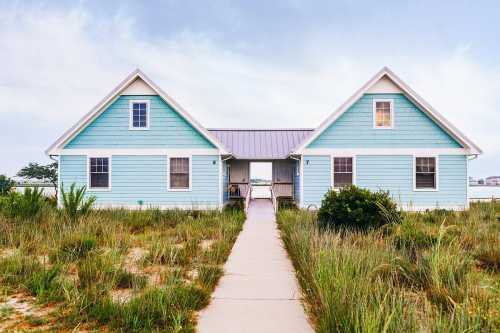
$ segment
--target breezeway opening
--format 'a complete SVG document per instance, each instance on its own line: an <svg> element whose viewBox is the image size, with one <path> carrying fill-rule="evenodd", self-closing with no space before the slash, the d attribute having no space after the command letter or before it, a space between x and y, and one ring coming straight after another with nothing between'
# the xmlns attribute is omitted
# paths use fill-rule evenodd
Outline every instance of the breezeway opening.
<svg viewBox="0 0 500 333"><path fill-rule="evenodd" d="M271 198L271 194L272 172L272 162L250 162L250 180L252 187L252 198Z"/></svg>

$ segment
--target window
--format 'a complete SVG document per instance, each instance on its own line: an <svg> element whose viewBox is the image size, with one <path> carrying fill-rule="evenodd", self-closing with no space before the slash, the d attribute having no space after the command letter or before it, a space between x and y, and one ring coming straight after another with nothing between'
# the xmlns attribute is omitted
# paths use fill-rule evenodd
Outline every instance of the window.
<svg viewBox="0 0 500 333"><path fill-rule="evenodd" d="M415 157L415 190L437 190L437 168L436 157Z"/></svg>
<svg viewBox="0 0 500 333"><path fill-rule="evenodd" d="M187 157L176 157L174 158L170 158L169 182L169 188L173 190L190 190L190 159Z"/></svg>
<svg viewBox="0 0 500 333"><path fill-rule="evenodd" d="M130 129L149 129L149 101L146 100L142 101L130 101Z"/></svg>
<svg viewBox="0 0 500 333"><path fill-rule="evenodd" d="M109 189L109 157L90 157L89 160L89 189Z"/></svg>
<svg viewBox="0 0 500 333"><path fill-rule="evenodd" d="M393 128L393 100L374 100L374 128L381 129L385 128L388 129Z"/></svg>
<svg viewBox="0 0 500 333"><path fill-rule="evenodd" d="M353 184L353 157L333 157L333 188L341 188L347 185Z"/></svg>

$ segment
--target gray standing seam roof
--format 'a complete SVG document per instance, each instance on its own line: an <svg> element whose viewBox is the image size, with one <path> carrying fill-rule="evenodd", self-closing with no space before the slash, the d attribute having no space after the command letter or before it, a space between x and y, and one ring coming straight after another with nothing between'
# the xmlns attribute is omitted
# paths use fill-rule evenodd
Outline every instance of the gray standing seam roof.
<svg viewBox="0 0 500 333"><path fill-rule="evenodd" d="M315 129L218 129L209 129L207 130L218 139L232 155L239 159L263 160L278 159L286 159L293 150L296 147L312 133Z"/></svg>

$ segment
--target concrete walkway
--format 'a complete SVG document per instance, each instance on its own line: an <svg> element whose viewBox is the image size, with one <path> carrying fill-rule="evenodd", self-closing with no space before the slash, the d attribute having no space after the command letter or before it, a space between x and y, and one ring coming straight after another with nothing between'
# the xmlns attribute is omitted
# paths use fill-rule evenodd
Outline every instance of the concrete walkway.
<svg viewBox="0 0 500 333"><path fill-rule="evenodd" d="M314 332L307 321L300 300L300 295L294 274L293 268L280 239L271 202L266 199L256 199L251 202L244 228L240 234L224 267L225 273L214 293L210 305L200 313L198 324L198 333L249 332L285 332L289 333L302 332Z"/></svg>

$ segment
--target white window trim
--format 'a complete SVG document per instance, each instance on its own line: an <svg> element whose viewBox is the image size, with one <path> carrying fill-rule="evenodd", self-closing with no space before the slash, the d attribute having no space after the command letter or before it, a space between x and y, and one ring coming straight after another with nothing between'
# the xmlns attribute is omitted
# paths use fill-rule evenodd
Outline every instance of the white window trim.
<svg viewBox="0 0 500 333"><path fill-rule="evenodd" d="M373 99L372 113L373 121L373 128L376 129L393 129L394 127L394 100L392 99ZM390 104L390 109L391 125L389 126L377 126L376 123L376 103L379 102L389 102Z"/></svg>
<svg viewBox="0 0 500 333"><path fill-rule="evenodd" d="M334 158L352 158L352 185L356 185L356 155L350 154L343 154L339 155L335 154L337 155L331 155L330 158L331 166L330 170L331 180L331 188L335 190L339 190L342 188L336 187L334 185Z"/></svg>
<svg viewBox="0 0 500 333"><path fill-rule="evenodd" d="M167 158L167 187L168 191L175 192L188 192L192 191L192 155L168 155ZM172 158L188 158L189 160L189 187L187 188L171 188L170 177L170 159Z"/></svg>
<svg viewBox="0 0 500 333"><path fill-rule="evenodd" d="M439 157L438 155L424 154L420 154L418 155L413 155L413 191L416 192L435 192L439 191ZM417 190L416 183L416 158L420 158L421 157L431 157L435 158L435 183L436 187L434 188L418 188Z"/></svg>
<svg viewBox="0 0 500 333"><path fill-rule="evenodd" d="M110 155L101 155L97 154L95 155L88 155L87 158L87 191L90 192L104 192L111 191L112 185L112 156ZM108 158L108 187L104 188L93 188L89 185L91 185L90 176L90 159L93 158Z"/></svg>
<svg viewBox="0 0 500 333"><path fill-rule="evenodd" d="M129 130L140 130L138 131L145 130L149 130L150 128L150 100L130 100L129 103ZM135 104L136 103L145 103L146 105L146 127L133 127L133 104Z"/></svg>

